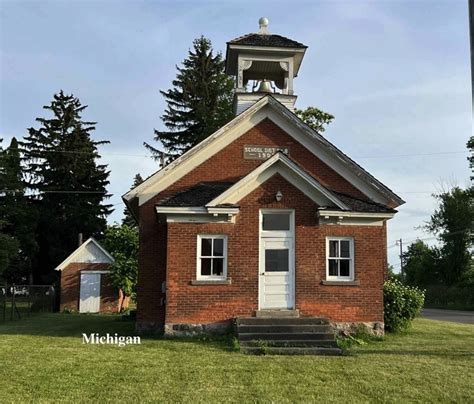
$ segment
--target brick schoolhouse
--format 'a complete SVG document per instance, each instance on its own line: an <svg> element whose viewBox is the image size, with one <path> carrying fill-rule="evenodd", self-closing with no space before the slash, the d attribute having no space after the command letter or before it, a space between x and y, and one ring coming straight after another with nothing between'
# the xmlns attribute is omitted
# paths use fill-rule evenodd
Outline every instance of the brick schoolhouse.
<svg viewBox="0 0 474 404"><path fill-rule="evenodd" d="M383 286L387 265L386 243L387 223L403 200L294 114L295 97L292 80L297 76L307 47L299 42L268 32L266 19L261 19L259 33L245 35L227 43L226 62L227 73L236 77L234 105L236 118L123 196L124 201L139 223L140 240L137 321L137 330L162 330L170 334L217 329L239 318L279 317L326 318L333 325L344 328L363 323L375 332L383 332Z"/></svg>

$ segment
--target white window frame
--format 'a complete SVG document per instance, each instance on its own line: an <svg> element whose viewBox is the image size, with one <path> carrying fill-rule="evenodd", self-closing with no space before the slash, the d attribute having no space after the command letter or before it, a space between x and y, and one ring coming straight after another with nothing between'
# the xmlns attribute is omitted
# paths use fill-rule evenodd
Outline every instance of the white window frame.
<svg viewBox="0 0 474 404"><path fill-rule="evenodd" d="M196 269L197 267L196 278L198 280L227 280L227 235L221 234L199 234L197 237L197 255ZM212 275L201 275L201 258L223 258L223 272L221 276ZM223 256L202 256L201 253L202 239L223 239Z"/></svg>
<svg viewBox="0 0 474 404"><path fill-rule="evenodd" d="M354 237L342 237L332 236L330 237L326 237L326 280L342 281L354 281L355 278L354 273L355 250L354 247ZM349 270L349 276L329 276L329 259L348 260L350 261ZM329 257L330 250L330 246L329 248L330 241L349 241L349 258L335 257Z"/></svg>

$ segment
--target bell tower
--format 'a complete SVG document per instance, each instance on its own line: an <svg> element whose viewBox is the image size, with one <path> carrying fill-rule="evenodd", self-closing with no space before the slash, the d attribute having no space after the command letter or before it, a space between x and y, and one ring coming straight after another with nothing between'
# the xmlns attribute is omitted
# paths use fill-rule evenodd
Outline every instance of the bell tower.
<svg viewBox="0 0 474 404"><path fill-rule="evenodd" d="M293 112L295 102L297 97L294 93L293 82L298 73L307 46L288 38L270 33L268 29L269 22L267 18L262 17L259 21L259 32L245 35L232 40L227 43L226 58L226 73L236 77L236 86L234 98L234 111L236 115L246 110L261 98L269 93Z"/></svg>

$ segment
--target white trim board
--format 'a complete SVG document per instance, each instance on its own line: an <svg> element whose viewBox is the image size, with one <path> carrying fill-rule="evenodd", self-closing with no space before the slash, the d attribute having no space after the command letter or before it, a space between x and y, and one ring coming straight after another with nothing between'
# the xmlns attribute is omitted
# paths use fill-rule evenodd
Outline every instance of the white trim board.
<svg viewBox="0 0 474 404"><path fill-rule="evenodd" d="M268 117L272 121L336 172L375 202L395 206L402 205L404 201L319 134L314 131L284 106L271 96L265 96L252 106L207 138L161 170L149 177L140 185L123 195L124 202L133 210L132 200L138 197L138 205L142 205L234 141L253 127Z"/></svg>
<svg viewBox="0 0 474 404"><path fill-rule="evenodd" d="M65 267L71 263L85 263L83 264L92 263L109 263L109 264L114 262L114 258L92 237L87 240L73 252L62 262L54 270L62 271ZM95 262L87 261L86 262L80 261L76 261L77 257L87 249L90 244L94 244L100 251L103 255L103 259L99 261Z"/></svg>

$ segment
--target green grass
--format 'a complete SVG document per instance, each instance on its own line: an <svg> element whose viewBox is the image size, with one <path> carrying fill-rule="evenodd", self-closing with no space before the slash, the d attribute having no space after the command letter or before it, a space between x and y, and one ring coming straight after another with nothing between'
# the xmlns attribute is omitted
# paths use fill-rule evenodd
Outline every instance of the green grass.
<svg viewBox="0 0 474 404"><path fill-rule="evenodd" d="M0 401L72 401L76 402L109 401L236 402L326 402L330 401L347 402L414 402L472 402L474 398L474 326L418 319L406 335L387 336L386 340L352 348L350 356L339 357L297 356L249 356L232 351L230 342L225 340L216 341L144 339L141 346L131 345L125 347L82 345L81 332L133 334L133 323L121 320L118 316L46 314L0 325Z"/></svg>

